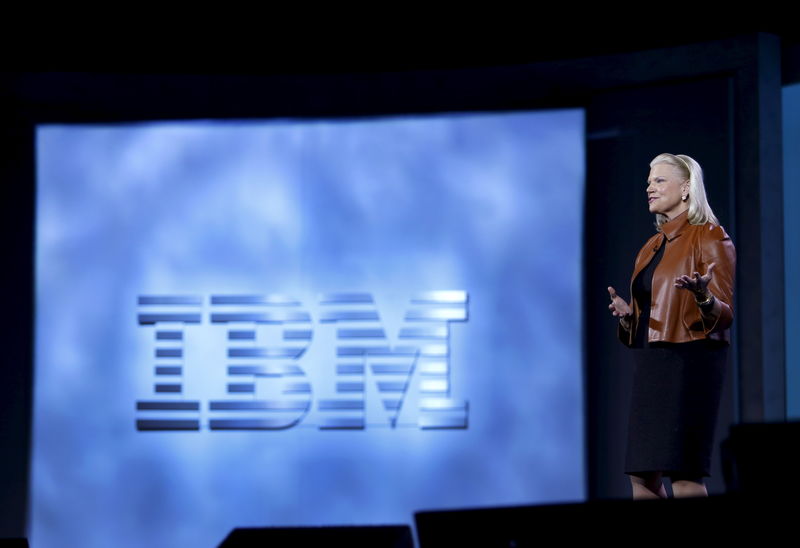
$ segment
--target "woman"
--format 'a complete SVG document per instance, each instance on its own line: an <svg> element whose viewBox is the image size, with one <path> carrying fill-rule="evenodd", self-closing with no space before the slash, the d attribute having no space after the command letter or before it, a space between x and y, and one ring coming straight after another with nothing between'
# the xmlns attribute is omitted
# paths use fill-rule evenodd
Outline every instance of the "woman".
<svg viewBox="0 0 800 548"><path fill-rule="evenodd" d="M670 476L674 497L708 495L702 478L709 475L714 436L729 347L729 329L732 324L736 253L731 240L719 223L707 202L701 166L689 156L664 153L651 160L647 191L649 211L655 214L657 233L646 242L636 257L630 286L632 299L630 304L617 295L613 287L608 287L612 315L619 317L618 338L633 351L634 369L625 470L630 477L634 499L668 497L661 477Z"/></svg>

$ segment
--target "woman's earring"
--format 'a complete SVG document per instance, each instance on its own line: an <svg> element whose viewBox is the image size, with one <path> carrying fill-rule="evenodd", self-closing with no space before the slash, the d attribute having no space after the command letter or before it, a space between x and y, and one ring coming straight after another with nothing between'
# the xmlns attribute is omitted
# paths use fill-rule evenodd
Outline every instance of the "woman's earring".
<svg viewBox="0 0 800 548"><path fill-rule="evenodd" d="M685 201L687 200L688 196L689 195L683 195L682 200Z"/></svg>

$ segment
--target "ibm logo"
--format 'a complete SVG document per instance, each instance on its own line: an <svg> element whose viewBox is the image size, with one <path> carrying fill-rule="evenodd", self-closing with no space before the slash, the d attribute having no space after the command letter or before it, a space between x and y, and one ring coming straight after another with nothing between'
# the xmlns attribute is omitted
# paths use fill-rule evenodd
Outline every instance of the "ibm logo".
<svg viewBox="0 0 800 548"><path fill-rule="evenodd" d="M203 296L147 295L138 296L138 326L152 332L154 362L145 365L154 372L154 399L137 400L136 428L140 431L201 430L275 430L306 426L327 430L362 429L373 426L433 429L465 429L468 425L468 402L451 398L450 324L468 321L468 294L464 291L429 291L410 296L398 333L389 338L371 293L333 293L319 295L317 319L299 301L287 295L211 295L205 307ZM184 392L187 378L198 373L191 357L184 353L191 337L223 337L223 353L203 358L224 370L225 387L216 387L216 392L225 396L201 401ZM308 361L315 343L327 346L313 349L317 360Z"/></svg>

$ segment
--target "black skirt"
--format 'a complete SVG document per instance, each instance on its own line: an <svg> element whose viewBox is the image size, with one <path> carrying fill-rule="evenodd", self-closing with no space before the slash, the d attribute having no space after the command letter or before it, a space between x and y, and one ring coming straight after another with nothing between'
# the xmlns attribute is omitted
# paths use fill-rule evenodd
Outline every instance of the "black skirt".
<svg viewBox="0 0 800 548"><path fill-rule="evenodd" d="M678 474L697 477L710 476L711 460L715 430L726 369L728 345L712 340L701 340L685 343L652 343L649 347L632 349L634 360L633 386L630 407L625 470L627 474L649 471L663 471L665 475Z"/></svg>

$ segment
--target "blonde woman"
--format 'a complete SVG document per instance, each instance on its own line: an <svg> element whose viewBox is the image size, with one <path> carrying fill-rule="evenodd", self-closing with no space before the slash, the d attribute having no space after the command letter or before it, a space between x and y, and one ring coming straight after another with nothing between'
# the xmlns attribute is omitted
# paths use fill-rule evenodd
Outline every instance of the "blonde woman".
<svg viewBox="0 0 800 548"><path fill-rule="evenodd" d="M710 465L721 393L726 371L730 329L733 317L736 253L731 239L720 225L707 201L701 166L689 156L663 153L651 160L647 189L648 210L656 216L656 234L650 237L636 256L630 285L631 303L619 297L613 287L608 287L611 315L619 317L618 338L633 352L634 368L625 471L631 478L633 499L668 497L661 477L670 477L674 497L708 496L703 477L710 476Z"/></svg>

